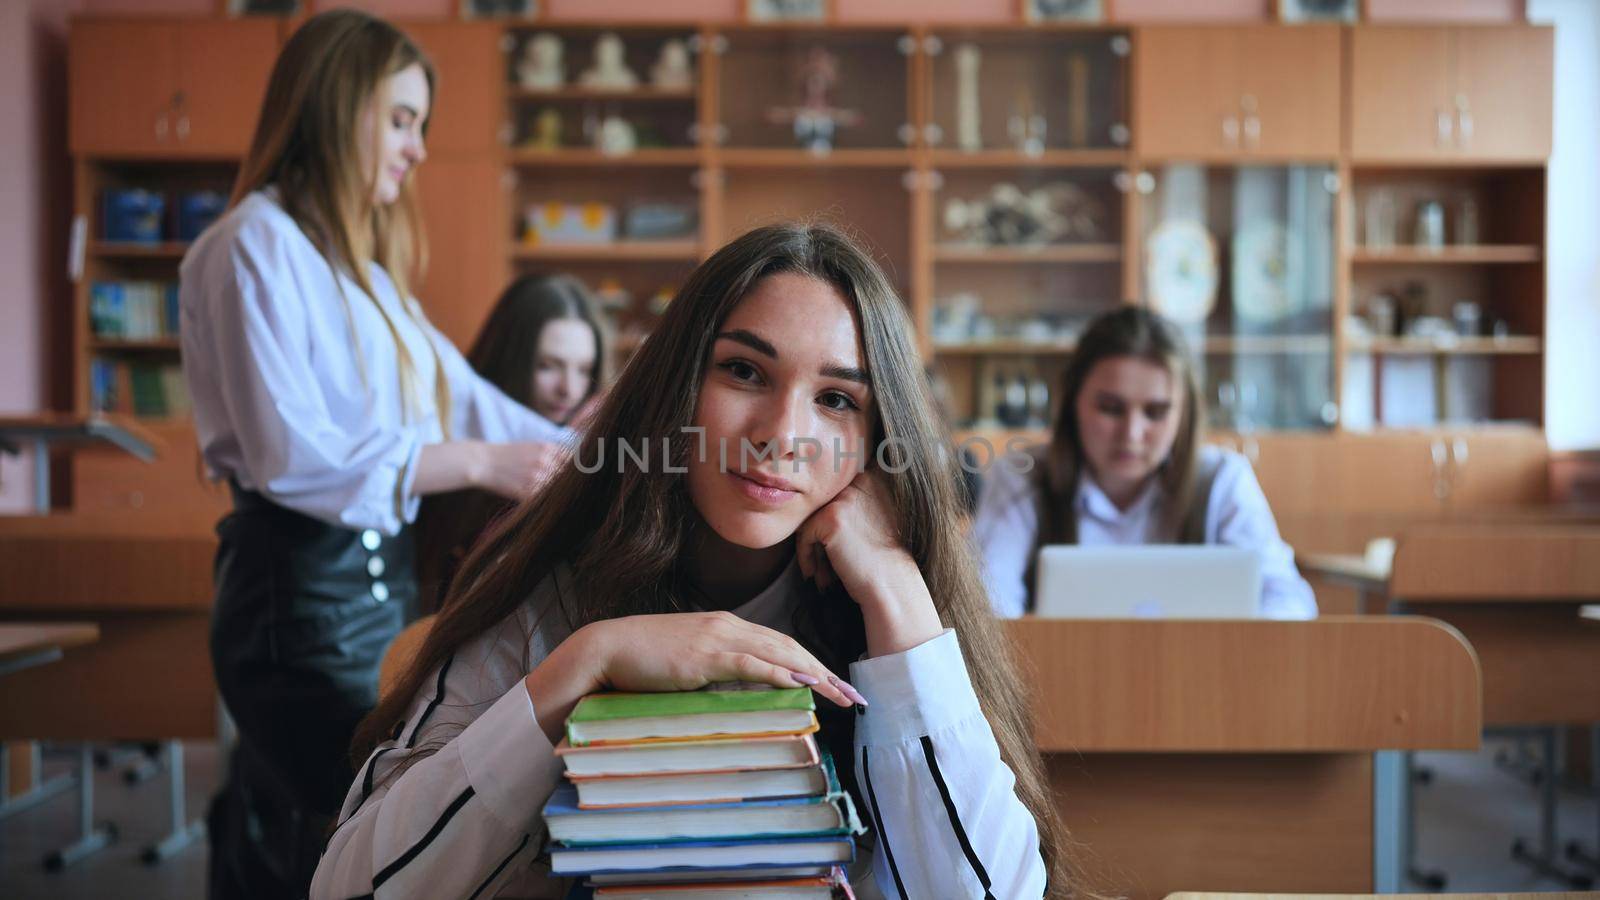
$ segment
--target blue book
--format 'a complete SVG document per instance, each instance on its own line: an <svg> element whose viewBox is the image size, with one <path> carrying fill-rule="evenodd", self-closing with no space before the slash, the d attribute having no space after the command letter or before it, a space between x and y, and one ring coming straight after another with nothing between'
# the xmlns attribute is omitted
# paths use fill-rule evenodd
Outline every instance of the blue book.
<svg viewBox="0 0 1600 900"><path fill-rule="evenodd" d="M844 865L854 859L854 841L847 835L834 836L630 844L570 847L551 845L551 873L566 877L591 874L674 872L705 868L724 870L741 869L757 870L818 865Z"/></svg>

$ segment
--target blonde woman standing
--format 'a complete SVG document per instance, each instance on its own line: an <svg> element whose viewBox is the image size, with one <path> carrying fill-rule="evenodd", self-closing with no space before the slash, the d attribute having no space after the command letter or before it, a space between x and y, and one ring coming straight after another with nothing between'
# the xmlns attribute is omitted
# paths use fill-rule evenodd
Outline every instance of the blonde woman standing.
<svg viewBox="0 0 1600 900"><path fill-rule="evenodd" d="M426 319L410 289L426 256L410 176L422 161L435 72L420 50L392 25L362 13L339 9L310 18L290 39L277 60L251 147L234 190L231 211L196 242L180 269L183 355L202 453L211 473L230 482L235 510L220 522L211 649L219 689L240 733L228 778L209 814L212 897L299 897L306 891L329 823L352 776L347 756L354 727L376 702L376 665L416 597L411 523L422 495L471 487L525 497L561 457L568 432L516 403L476 375L460 354Z"/></svg>

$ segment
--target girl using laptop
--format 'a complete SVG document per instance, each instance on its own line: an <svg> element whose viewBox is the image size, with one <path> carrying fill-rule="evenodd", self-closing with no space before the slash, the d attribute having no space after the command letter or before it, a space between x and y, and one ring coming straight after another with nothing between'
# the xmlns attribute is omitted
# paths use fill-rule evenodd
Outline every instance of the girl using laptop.
<svg viewBox="0 0 1600 900"><path fill-rule="evenodd" d="M470 896L564 897L569 887L538 860L544 833L539 813L563 770L552 750L576 701L597 690L678 691L730 680L815 687L821 734L872 831L852 878L864 897L1065 897L1077 883L1050 790L1032 740L1021 680L987 602L961 521L955 462L925 383L906 312L880 268L840 232L820 226L768 226L739 237L696 268L601 405L577 448L534 504L524 504L477 543L411 666L360 729L355 749L364 760L317 873L311 897Z"/></svg>
<svg viewBox="0 0 1600 900"><path fill-rule="evenodd" d="M1062 378L1059 414L1050 443L1036 451L1029 471L998 458L986 475L974 521L974 536L982 558L986 586L996 615L1017 618L1032 607L1031 587L1040 548L1047 545L1219 544L1251 549L1260 554L1262 585L1258 612L1267 618L1314 619L1317 611L1313 592L1294 566L1292 549L1280 538L1272 513L1245 457L1201 442L1202 409L1194 371L1176 327L1149 309L1127 306L1098 317L1084 332Z"/></svg>

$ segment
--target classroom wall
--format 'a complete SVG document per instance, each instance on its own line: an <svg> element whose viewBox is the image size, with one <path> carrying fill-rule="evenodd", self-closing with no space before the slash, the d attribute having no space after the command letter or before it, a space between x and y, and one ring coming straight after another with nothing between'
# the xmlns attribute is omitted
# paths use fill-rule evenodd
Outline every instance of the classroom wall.
<svg viewBox="0 0 1600 900"><path fill-rule="evenodd" d="M0 264L8 282L0 297L0 414L28 412L63 401L54 373L67 342L59 312L68 294L63 277L70 177L65 158L65 22L69 13L207 15L218 9L218 0L6 0L0 3L0 120L11 126L0 130ZM1550 172L1550 219L1547 429L1552 449L1600 448L1600 404L1592 399L1600 374L1600 260L1592 250L1600 236L1600 182L1592 162L1600 156L1600 5L1588 0L1366 0L1371 21L1432 20L1512 21L1526 12L1534 21L1557 22L1555 145ZM675 19L732 21L739 17L743 0L544 0L544 8L551 19ZM850 21L1006 21L1014 18L1017 0L835 0L839 18ZM1119 21L1147 21L1183 19L1260 20L1269 18L1277 0L1216 0L1197 6L1190 0L1110 0ZM24 510L32 503L31 460L0 457L0 512ZM348 4L393 17L437 17L455 15L457 0L342 0Z"/></svg>

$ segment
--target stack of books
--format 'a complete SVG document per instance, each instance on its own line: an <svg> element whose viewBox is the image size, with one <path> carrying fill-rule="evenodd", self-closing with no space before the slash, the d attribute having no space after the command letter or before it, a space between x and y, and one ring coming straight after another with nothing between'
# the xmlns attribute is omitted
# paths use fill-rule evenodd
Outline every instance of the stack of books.
<svg viewBox="0 0 1600 900"><path fill-rule="evenodd" d="M553 875L586 878L597 899L630 900L658 897L686 900L744 897L853 898L844 868L854 857L854 835L864 831L848 794L841 788L832 761L816 742L818 725L809 688L717 690L651 694L601 694L583 698L567 721L566 737L555 750L564 762L567 779L544 807Z"/></svg>

